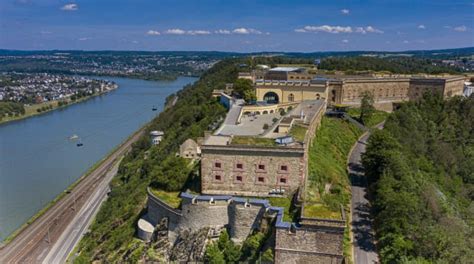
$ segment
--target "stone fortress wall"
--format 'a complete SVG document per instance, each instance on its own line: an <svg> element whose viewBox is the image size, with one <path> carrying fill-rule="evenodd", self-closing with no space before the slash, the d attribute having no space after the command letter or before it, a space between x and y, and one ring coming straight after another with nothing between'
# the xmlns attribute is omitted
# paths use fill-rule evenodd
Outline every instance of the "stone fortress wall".
<svg viewBox="0 0 474 264"><path fill-rule="evenodd" d="M193 232L205 228L211 228L218 230L228 228L231 239L238 243L243 242L254 230L258 230L263 219L268 218L275 228L275 263L342 263L343 259L342 250L342 243L345 224L344 217L340 220L312 219L305 218L298 224L283 221L284 208L273 207L267 199L251 199L229 196L218 196L194 195L187 193L181 193L182 202L181 209L172 209L149 191L146 219L154 226L164 219L168 220L169 239L173 242L179 232L187 230ZM140 237L146 241L148 237Z"/></svg>
<svg viewBox="0 0 474 264"><path fill-rule="evenodd" d="M445 97L449 97L463 94L464 84L464 76L450 76L448 77L403 77L399 78L393 77L355 77L317 78L310 81L291 81L269 80L259 80L255 82L257 101L265 101L266 94L273 93L277 95L280 103L296 101L313 100L317 97L323 99L327 98L328 103L335 104L359 105L364 92L371 92L374 96L375 106L382 109L386 108L394 103L418 99L427 91L431 91L439 93Z"/></svg>
<svg viewBox="0 0 474 264"><path fill-rule="evenodd" d="M203 145L201 149L202 153L201 162L201 185L202 193L207 194L254 196L259 196L263 197L271 195L273 189L284 190L284 194L290 194L296 192L299 187L304 183L304 174L306 165L304 157L305 153L303 147L266 147L244 146L217 146Z"/></svg>
<svg viewBox="0 0 474 264"><path fill-rule="evenodd" d="M143 218L155 226L164 219L168 221L169 240L174 241L180 231L189 231L194 232L204 228L211 228L217 230L228 227L230 238L237 242L241 242L254 230L259 228L261 220L265 217L275 218L277 226L289 227L290 223L283 222L283 208L276 207L272 207L267 200L240 198L241 197L223 196L194 195L187 193L181 193L181 197L182 201L180 210L171 208L152 193L148 191L147 213ZM139 237L146 241L148 237ZM139 236L142 233L138 232Z"/></svg>

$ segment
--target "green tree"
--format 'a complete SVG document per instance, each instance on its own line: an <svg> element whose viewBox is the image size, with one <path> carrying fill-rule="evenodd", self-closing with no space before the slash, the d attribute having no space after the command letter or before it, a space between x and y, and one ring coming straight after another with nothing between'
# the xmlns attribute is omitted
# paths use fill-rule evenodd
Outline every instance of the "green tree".
<svg viewBox="0 0 474 264"><path fill-rule="evenodd" d="M374 110L374 99L373 94L367 91L366 91L362 93L361 105L360 120L364 125L370 119L373 114Z"/></svg>
<svg viewBox="0 0 474 264"><path fill-rule="evenodd" d="M211 243L211 244L207 246L205 253L205 259L206 263L217 264L222 264L226 263L225 260L224 255L221 251L216 243Z"/></svg>
<svg viewBox="0 0 474 264"><path fill-rule="evenodd" d="M234 82L233 89L234 93L235 93L241 96L245 101L249 102L256 99L255 90L253 86L252 81L247 79L238 79Z"/></svg>

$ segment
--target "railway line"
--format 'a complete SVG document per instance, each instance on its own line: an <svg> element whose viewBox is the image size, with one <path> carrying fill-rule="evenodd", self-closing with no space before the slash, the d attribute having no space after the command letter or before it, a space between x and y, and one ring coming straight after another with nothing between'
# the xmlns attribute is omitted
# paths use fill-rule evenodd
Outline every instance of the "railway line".
<svg viewBox="0 0 474 264"><path fill-rule="evenodd" d="M43 214L26 227L9 243L0 249L0 263L41 263L48 254L51 249L53 244L58 240L64 231L93 194L96 193L101 186L107 188L108 184L112 177L106 177L107 173L118 160L123 155L129 150L131 146L143 133L143 128L132 136L120 146L110 155L95 169L89 174L83 177L72 190L54 204Z"/></svg>

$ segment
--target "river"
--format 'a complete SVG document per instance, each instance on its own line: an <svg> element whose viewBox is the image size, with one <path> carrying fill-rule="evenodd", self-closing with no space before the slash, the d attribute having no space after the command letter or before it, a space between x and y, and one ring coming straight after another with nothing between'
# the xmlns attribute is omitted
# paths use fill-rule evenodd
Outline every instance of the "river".
<svg viewBox="0 0 474 264"><path fill-rule="evenodd" d="M93 165L104 157L115 147L158 114L163 109L166 97L179 90L187 84L193 83L197 79L190 77L180 77L174 81L148 81L124 78L106 77L93 77L111 80L118 84L119 88L104 95L95 97L83 102L41 115L0 125L0 242L24 223L76 180ZM84 145L79 147L67 138L76 133ZM157 107L159 111L152 111L153 106Z"/></svg>

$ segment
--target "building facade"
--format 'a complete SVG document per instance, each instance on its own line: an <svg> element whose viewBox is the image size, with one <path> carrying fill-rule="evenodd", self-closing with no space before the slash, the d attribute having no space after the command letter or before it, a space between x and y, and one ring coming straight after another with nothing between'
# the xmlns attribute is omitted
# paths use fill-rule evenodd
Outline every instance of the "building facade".
<svg viewBox="0 0 474 264"><path fill-rule="evenodd" d="M229 145L225 146L209 145L203 145L201 148L201 191L205 194L219 194L249 196L260 196L264 197L274 194L290 194L295 192L298 188L304 184L305 170L305 151L302 146L296 147L273 147L237 146Z"/></svg>
<svg viewBox="0 0 474 264"><path fill-rule="evenodd" d="M327 78L317 78L310 81L283 81L273 80L257 81L255 85L256 91L257 101L265 101L273 103L282 103L298 101L321 99L327 100L331 104L336 104L359 105L364 93L369 92L373 94L376 106L385 104L389 106L393 103L420 99L427 91L441 94L445 97L459 96L463 95L464 76L457 77L441 78L390 78L360 77L345 77L329 79Z"/></svg>

